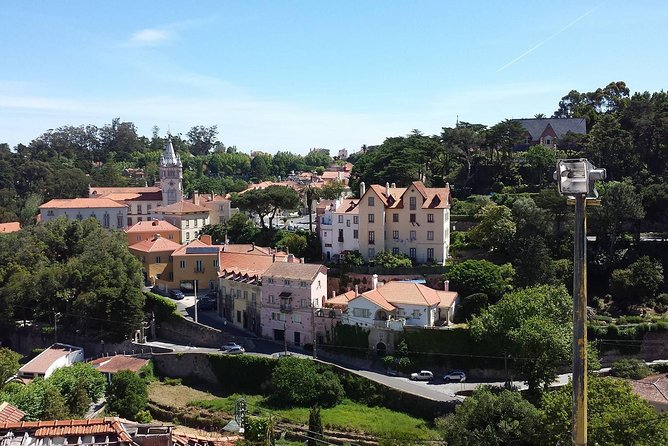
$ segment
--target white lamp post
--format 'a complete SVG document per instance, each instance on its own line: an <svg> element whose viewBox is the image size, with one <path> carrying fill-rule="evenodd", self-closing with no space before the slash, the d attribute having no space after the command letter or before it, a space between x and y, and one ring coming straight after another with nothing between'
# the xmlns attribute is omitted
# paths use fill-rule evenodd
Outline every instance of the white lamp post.
<svg viewBox="0 0 668 446"><path fill-rule="evenodd" d="M573 444L577 446L586 446L587 442L587 357L586 310L587 299L586 288L586 198L596 198L598 194L594 185L595 181L606 179L606 169L596 169L587 159L558 160L554 177L557 182L560 194L575 197L574 254L573 313L574 332L573 341L573 403L572 436Z"/></svg>

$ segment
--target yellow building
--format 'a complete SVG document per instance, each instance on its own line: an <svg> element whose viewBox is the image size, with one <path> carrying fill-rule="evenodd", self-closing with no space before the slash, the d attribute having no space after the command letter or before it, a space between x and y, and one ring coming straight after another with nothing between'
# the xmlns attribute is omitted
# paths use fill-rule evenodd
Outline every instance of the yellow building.
<svg viewBox="0 0 668 446"><path fill-rule="evenodd" d="M420 181L414 181L407 187L397 187L388 183L385 187L378 185L371 185L367 191L363 182L360 186L359 217L359 240L360 252L367 261L377 254L385 250L394 254L402 253L418 263L433 263L444 264L449 255L450 237L450 207L451 199L449 187L439 188L428 188Z"/></svg>
<svg viewBox="0 0 668 446"><path fill-rule="evenodd" d="M204 235L199 239L183 245L172 253L173 271L173 287L188 290L192 290L196 280L198 290L202 290L209 289L213 290L218 288L218 282L220 255L223 248L221 245L212 245L210 236Z"/></svg>
<svg viewBox="0 0 668 446"><path fill-rule="evenodd" d="M145 283L154 286L162 284L162 289L169 289L168 285L173 282L173 270L172 253L181 247L181 245L171 240L164 238L158 233L150 240L141 241L129 247L130 252L138 258L142 265L142 272L144 276Z"/></svg>
<svg viewBox="0 0 668 446"><path fill-rule="evenodd" d="M209 215L210 209L189 201L184 200L171 204L153 209L152 214L153 218L160 220L164 220L177 227L180 231L180 239L182 243L187 243L198 238L200 232L202 227L210 223Z"/></svg>

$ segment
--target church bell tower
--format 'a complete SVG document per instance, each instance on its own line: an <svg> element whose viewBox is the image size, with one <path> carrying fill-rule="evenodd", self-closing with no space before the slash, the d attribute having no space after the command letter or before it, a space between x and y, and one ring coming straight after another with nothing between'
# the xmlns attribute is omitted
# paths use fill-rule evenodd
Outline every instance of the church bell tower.
<svg viewBox="0 0 668 446"><path fill-rule="evenodd" d="M160 157L159 168L160 184L162 191L162 205L165 206L181 201L183 197L183 189L182 184L183 180L182 173L182 164L179 155L175 154L171 139L171 135L169 135L165 147L165 153Z"/></svg>

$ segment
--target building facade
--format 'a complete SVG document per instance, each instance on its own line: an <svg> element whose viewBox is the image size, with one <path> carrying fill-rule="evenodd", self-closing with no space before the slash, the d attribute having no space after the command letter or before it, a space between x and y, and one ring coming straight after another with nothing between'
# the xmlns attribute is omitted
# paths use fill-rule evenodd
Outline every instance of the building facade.
<svg viewBox="0 0 668 446"><path fill-rule="evenodd" d="M173 288L174 277L173 270L174 265L172 256L173 252L181 248L181 245L171 240L162 237L161 234L157 234L150 240L144 240L129 246L130 252L138 258L142 265L142 272L145 283L151 286L156 286L165 291L170 288Z"/></svg>
<svg viewBox="0 0 668 446"><path fill-rule="evenodd" d="M180 238L181 232L178 228L166 221L158 220L139 221L125 230L128 240L128 247L140 242L153 240L158 234L164 239L169 240L178 244L181 242Z"/></svg>
<svg viewBox="0 0 668 446"><path fill-rule="evenodd" d="M166 221L180 230L180 239L182 243L187 243L198 238L201 228L206 225L210 224L209 214L211 210L201 205L188 201L182 200L175 203L157 208L152 211L152 218Z"/></svg>
<svg viewBox="0 0 668 446"><path fill-rule="evenodd" d="M113 200L105 198L76 198L72 199L55 199L43 204L39 207L40 213L40 222L46 222L60 217L64 217L69 221L77 220L81 221L90 218L94 218L99 221L102 227L113 229L122 229L126 227L127 219L127 208L125 205Z"/></svg>
<svg viewBox="0 0 668 446"><path fill-rule="evenodd" d="M418 263L434 263L443 265L449 256L450 236L450 207L451 199L449 186L442 188L426 188L421 181L414 181L408 187L400 188L388 183L385 187L378 185L371 185L367 190L362 182L360 186L360 199L358 204L359 222L359 251L367 261L374 258L377 253L385 251L395 254L401 253Z"/></svg>
<svg viewBox="0 0 668 446"><path fill-rule="evenodd" d="M326 299L327 281L327 270L323 265L299 263L285 262L274 262L262 277L262 335L273 340L285 342L291 345L299 346L307 344L313 344L318 310L322 309Z"/></svg>
<svg viewBox="0 0 668 446"><path fill-rule="evenodd" d="M339 259L341 254L346 251L360 250L359 237L359 211L358 206L359 200L347 199L340 199L333 202L325 208L324 213L319 217L319 225L318 225L321 241L324 261L335 261Z"/></svg>

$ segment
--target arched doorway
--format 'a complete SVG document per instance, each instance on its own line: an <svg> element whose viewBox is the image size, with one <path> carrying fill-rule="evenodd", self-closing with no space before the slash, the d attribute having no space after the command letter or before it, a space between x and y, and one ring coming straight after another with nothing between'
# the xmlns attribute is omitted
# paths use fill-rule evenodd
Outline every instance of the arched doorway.
<svg viewBox="0 0 668 446"><path fill-rule="evenodd" d="M382 357L386 355L387 351L387 347L385 343L381 342L379 342L376 346L377 355Z"/></svg>

